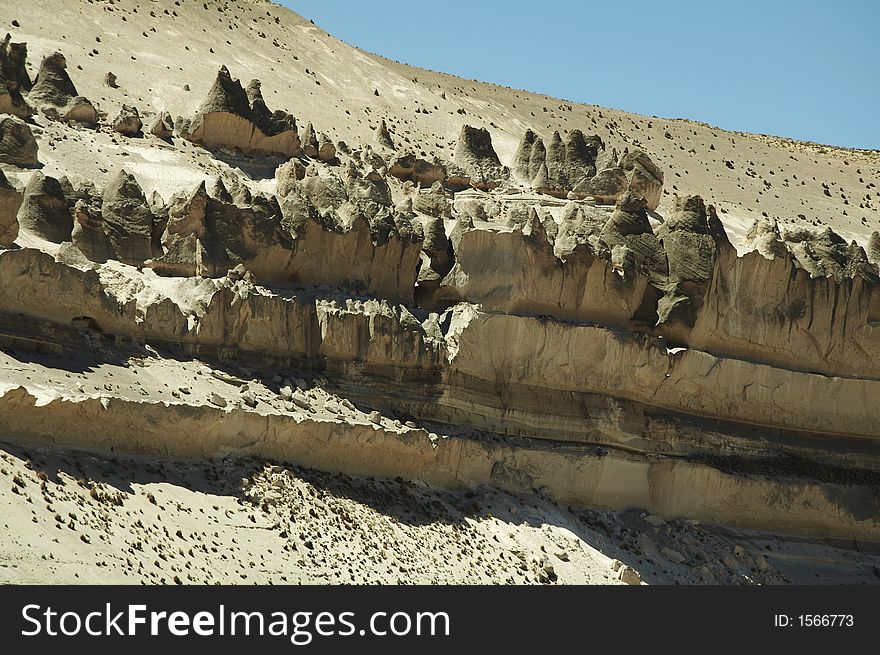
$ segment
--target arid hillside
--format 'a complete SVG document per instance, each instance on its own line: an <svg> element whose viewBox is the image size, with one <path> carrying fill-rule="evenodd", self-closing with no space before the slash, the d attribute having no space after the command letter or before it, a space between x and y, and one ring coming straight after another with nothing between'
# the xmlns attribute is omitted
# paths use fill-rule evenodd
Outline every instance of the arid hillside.
<svg viewBox="0 0 880 655"><path fill-rule="evenodd" d="M731 583L880 582L880 196L880 154L725 131L701 123L636 115L413 68L348 46L287 9L262 1L33 0L0 6L0 124L0 581L274 582Z"/></svg>

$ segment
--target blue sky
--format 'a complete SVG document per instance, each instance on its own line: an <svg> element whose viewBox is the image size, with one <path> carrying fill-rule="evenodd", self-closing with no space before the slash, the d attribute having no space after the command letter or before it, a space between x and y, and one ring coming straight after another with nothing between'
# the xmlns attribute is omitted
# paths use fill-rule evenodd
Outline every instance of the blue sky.
<svg viewBox="0 0 880 655"><path fill-rule="evenodd" d="M762 0L698 1L532 0L528 2L492 0L445 0L439 3L414 0L279 0L348 44L409 64L582 102L651 115L697 119L726 129L773 134L843 146L880 149L880 1L876 0Z"/></svg>

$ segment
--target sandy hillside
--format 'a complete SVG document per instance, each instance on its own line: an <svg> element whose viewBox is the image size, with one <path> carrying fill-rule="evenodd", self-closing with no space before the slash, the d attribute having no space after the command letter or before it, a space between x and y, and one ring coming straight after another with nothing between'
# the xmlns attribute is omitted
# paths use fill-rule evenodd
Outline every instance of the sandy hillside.
<svg viewBox="0 0 880 655"><path fill-rule="evenodd" d="M310 122L336 140L366 141L383 118L395 138L418 152L450 159L462 124L489 128L502 163L509 163L526 127L546 137L575 128L598 135L612 148L641 147L666 173L665 202L674 194L698 193L717 206L734 236L742 233L759 216L775 217L784 225L831 226L843 236L863 243L880 225L880 158L876 152L849 150L770 137L729 132L691 121L661 119L576 103L409 67L350 47L289 10L266 2L93 0L69 1L36 0L28 3L7 3L0 10L0 22L16 41L27 41L32 77L42 57L60 49L67 57L77 89L112 117L123 103L135 104L146 116L165 110L176 116L194 113L222 64L244 82L259 77L268 107L292 112L302 126ZM216 163L170 151L164 154L100 134L81 137L95 145L89 157L78 155L80 175L101 180L116 166L125 163L149 192L157 188L164 196L215 173ZM102 83L108 70L117 74L119 89L110 89ZM67 137L55 142L59 158L68 156ZM48 173L53 170L51 149L47 154Z"/></svg>

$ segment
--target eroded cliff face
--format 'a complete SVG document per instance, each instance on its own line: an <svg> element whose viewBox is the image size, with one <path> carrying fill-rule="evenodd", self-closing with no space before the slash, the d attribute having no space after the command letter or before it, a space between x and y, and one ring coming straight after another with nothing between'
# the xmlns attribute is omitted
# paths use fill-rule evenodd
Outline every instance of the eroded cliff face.
<svg viewBox="0 0 880 655"><path fill-rule="evenodd" d="M111 123L78 94L62 54L47 56L32 90L20 64L26 50L6 44L1 51L7 104L28 117L23 92L57 131L97 124L98 138L135 139L157 157L197 150L198 179L163 198L137 168L117 167L106 184L37 171L46 138L26 130L28 158L20 159L20 139L3 139L8 175L0 175L0 347L74 357L97 344L106 359L122 358L126 344L168 350L168 359L260 368L281 365L316 376L353 406L335 418L313 413L303 385L288 380L271 391L283 400L267 410L246 386L236 402L145 396L136 400L113 391L67 395L24 384L2 386L0 427L22 439L48 438L65 445L193 456L226 452L252 453L355 474L402 476L452 488L490 483L514 490L539 490L559 500L751 527L880 540L876 477L880 471L880 333L880 279L875 255L829 231L780 230L772 220L756 222L737 252L715 208L696 195L677 195L660 211L664 174L646 153L634 147L621 153L579 130L545 139L529 129L511 161L499 156L488 129L462 126L452 159L430 158L382 120L369 143L348 145L309 123L301 136L291 114L268 111L257 79L244 88L224 67L196 114L176 120L160 114L147 135L122 116ZM414 420L445 426L442 436L416 429ZM171 439L172 427L192 435L187 442Z"/></svg>

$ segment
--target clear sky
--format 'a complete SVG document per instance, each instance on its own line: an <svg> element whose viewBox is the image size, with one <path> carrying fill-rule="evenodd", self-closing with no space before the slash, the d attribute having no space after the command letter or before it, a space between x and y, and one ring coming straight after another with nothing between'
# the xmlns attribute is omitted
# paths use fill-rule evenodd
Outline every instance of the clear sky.
<svg viewBox="0 0 880 655"><path fill-rule="evenodd" d="M671 118L682 117L703 121L727 129L766 133L843 146L880 149L880 0L623 0L442 0L277 0L349 44L412 65L550 95L564 99Z"/></svg>

